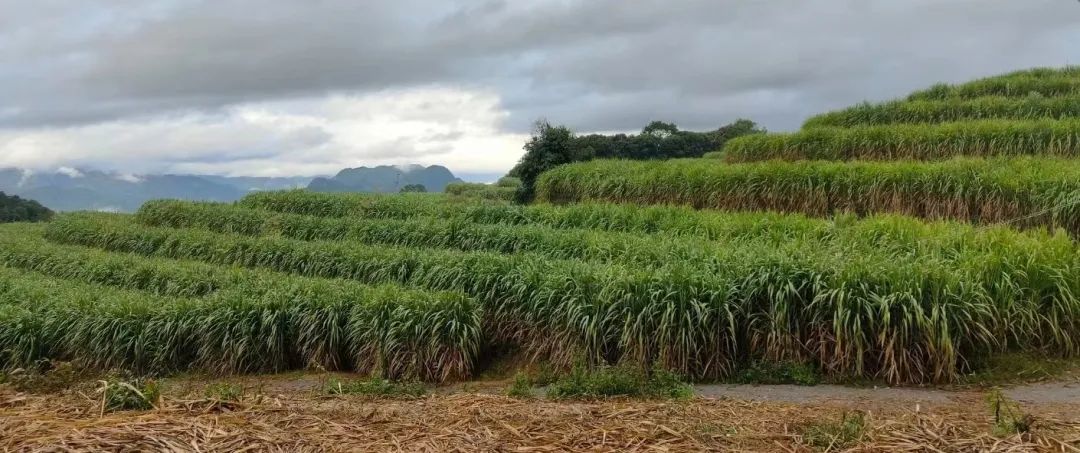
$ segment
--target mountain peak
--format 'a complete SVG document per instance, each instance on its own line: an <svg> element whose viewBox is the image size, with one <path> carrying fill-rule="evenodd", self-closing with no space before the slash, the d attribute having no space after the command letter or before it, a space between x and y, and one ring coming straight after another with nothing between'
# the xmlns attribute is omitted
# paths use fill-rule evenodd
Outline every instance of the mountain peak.
<svg viewBox="0 0 1080 453"><path fill-rule="evenodd" d="M407 185L423 185L428 192L443 192L448 184L461 181L448 168L439 165L425 166L413 164L392 166L386 165L371 167L345 168L332 178L317 178L308 185L308 189L315 191L328 192L361 192L396 193Z"/></svg>

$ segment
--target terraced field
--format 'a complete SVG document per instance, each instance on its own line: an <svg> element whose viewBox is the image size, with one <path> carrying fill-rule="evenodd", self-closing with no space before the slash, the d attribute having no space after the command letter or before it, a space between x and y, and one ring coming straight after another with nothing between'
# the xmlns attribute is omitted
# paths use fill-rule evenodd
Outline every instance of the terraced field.
<svg viewBox="0 0 1080 453"><path fill-rule="evenodd" d="M1080 233L1080 172L1080 135L1077 128L1079 70L1067 68L1023 71L957 85L940 85L914 93L905 99L876 104L864 104L810 118L801 130L791 133L750 135L731 140L723 150L707 154L706 158L649 163L618 161L599 161L563 166L543 174L537 186L539 200L556 203L599 201L650 204L676 204L708 209L791 212L821 217L846 212L862 216L878 213L895 213L926 218L1063 230L1075 236Z"/></svg>
<svg viewBox="0 0 1080 453"><path fill-rule="evenodd" d="M955 382L998 353L1031 351L1063 357L1080 354L1080 252L1072 235L1080 233L1080 134L1067 102L1075 70L1029 72L918 93L909 101L862 107L813 119L798 133L745 137L731 142L723 158L650 162L600 161L562 166L542 175L537 193L548 204L512 205L510 187L461 187L462 194L332 195L298 191L253 194L236 204L152 201L134 215L73 212L42 225L0 225L0 366L14 369L50 359L157 374L194 370L245 374L300 369L351 370L394 378L445 382L477 375L494 351L517 350L525 361L549 363L556 368L623 364L642 369L667 369L694 380L723 379L757 363L801 363L831 377L880 379L893 383ZM1047 97L1016 96L1017 85ZM462 196L474 189L493 195Z"/></svg>

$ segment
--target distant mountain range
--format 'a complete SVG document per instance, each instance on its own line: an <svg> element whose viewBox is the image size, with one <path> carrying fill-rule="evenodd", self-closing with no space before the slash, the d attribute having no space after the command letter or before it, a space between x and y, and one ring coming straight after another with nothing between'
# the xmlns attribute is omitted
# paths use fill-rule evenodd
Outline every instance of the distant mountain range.
<svg viewBox="0 0 1080 453"><path fill-rule="evenodd" d="M65 168L52 172L31 172L18 169L0 169L0 191L37 201L49 208L57 211L90 210L132 212L148 200L162 198L171 198L214 201L234 201L254 190L274 190L303 187L313 178L305 177L271 178L182 175L132 175L80 169Z"/></svg>
<svg viewBox="0 0 1080 453"><path fill-rule="evenodd" d="M462 181L445 167L437 165L426 167L415 165L401 167L393 166L364 167L344 169L332 178L315 178L308 186L308 190L323 192L398 192L407 185L422 185L429 192L443 192L448 184Z"/></svg>
<svg viewBox="0 0 1080 453"><path fill-rule="evenodd" d="M54 171L30 171L14 168L0 168L0 191L37 201L54 211L93 210L123 212L133 212L147 200L165 198L228 202L237 200L252 191L281 190L307 187L311 190L329 192L397 192L407 184L421 184L430 192L442 192L448 183L461 181L445 167L412 165L401 167L392 166L364 167L343 170L333 177L231 177L207 175L134 175L83 169L64 168Z"/></svg>

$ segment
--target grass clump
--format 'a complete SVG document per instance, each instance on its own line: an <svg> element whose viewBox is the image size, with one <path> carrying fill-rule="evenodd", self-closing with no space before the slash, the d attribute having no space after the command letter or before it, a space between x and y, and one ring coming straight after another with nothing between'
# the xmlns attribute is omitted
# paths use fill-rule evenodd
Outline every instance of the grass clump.
<svg viewBox="0 0 1080 453"><path fill-rule="evenodd" d="M1025 434L1031 432L1034 427L1035 421L1034 416L1029 413L1024 413L1016 402L1012 401L1003 394L1000 389L994 389L988 394L987 399L994 420L993 435L1000 437L1007 437L1019 434Z"/></svg>
<svg viewBox="0 0 1080 453"><path fill-rule="evenodd" d="M533 382L529 375L522 372L516 373L512 383L506 392L507 396L518 398L529 398L533 396Z"/></svg>
<svg viewBox="0 0 1080 453"><path fill-rule="evenodd" d="M645 373L639 370L624 366L617 367L600 367L589 369L577 367L571 373L556 380L548 387L547 395L553 399L623 397L681 399L690 399L693 395L693 388L682 380L677 374L662 370L654 370L650 373Z"/></svg>
<svg viewBox="0 0 1080 453"><path fill-rule="evenodd" d="M821 373L816 367L809 363L789 361L776 362L766 361L756 361L737 371L731 379L732 383L743 384L773 385L788 384L808 386L818 385L822 379Z"/></svg>
<svg viewBox="0 0 1080 453"><path fill-rule="evenodd" d="M245 394L245 388L241 385L224 382L214 384L207 387L204 391L204 396L208 399L224 402L238 402L242 400Z"/></svg>
<svg viewBox="0 0 1080 453"><path fill-rule="evenodd" d="M419 381L393 381L375 377L349 381L343 381L336 378L329 379L324 386L324 392L331 395L358 395L395 398L415 398L423 396L428 393L428 387Z"/></svg>
<svg viewBox="0 0 1080 453"><path fill-rule="evenodd" d="M843 413L841 419L837 421L830 420L808 423L801 428L802 442L814 449L829 451L846 449L855 446L863 437L866 430L866 418L862 412Z"/></svg>
<svg viewBox="0 0 1080 453"><path fill-rule="evenodd" d="M157 380L137 378L139 379L126 380L115 378L100 381L100 386L98 391L102 396L102 412L108 412L134 410L147 410L156 408L160 404L161 390Z"/></svg>

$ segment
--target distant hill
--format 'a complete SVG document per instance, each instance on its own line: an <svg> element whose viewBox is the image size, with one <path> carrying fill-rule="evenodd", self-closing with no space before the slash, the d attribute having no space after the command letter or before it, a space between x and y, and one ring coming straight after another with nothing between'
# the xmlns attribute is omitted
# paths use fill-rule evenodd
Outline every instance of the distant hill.
<svg viewBox="0 0 1080 453"><path fill-rule="evenodd" d="M37 202L32 200L28 200L12 195L8 195L0 190L0 223L29 221L30 222L45 221L52 217L52 212Z"/></svg>
<svg viewBox="0 0 1080 453"><path fill-rule="evenodd" d="M48 208L58 211L91 210L131 212L150 199L169 198L212 201L234 201L254 190L277 190L304 187L312 178L280 178L234 177L188 175L130 175L89 170L65 168L54 172L30 172L18 169L0 169L0 191L36 200Z"/></svg>
<svg viewBox="0 0 1080 453"><path fill-rule="evenodd" d="M428 167L415 165L405 167L391 166L364 167L344 169L332 178L315 178L308 186L309 190L321 192L361 192L394 193L398 192L407 185L423 185L428 192L443 192L448 184L462 181L451 173L446 167L435 165Z"/></svg>

